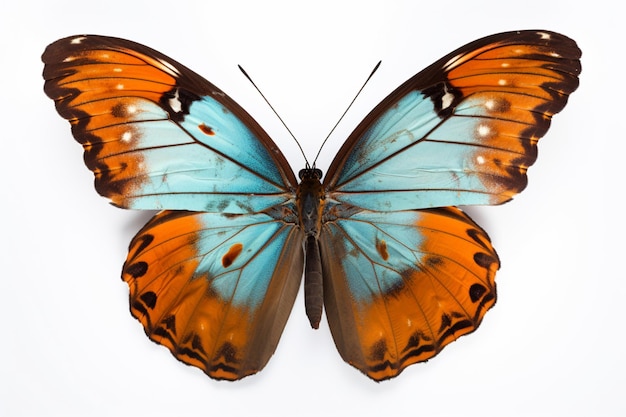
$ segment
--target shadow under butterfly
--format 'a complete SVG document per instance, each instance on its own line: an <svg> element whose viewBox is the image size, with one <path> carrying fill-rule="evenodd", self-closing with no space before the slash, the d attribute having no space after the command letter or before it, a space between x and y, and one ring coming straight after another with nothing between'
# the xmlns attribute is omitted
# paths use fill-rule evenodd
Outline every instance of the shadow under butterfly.
<svg viewBox="0 0 626 417"><path fill-rule="evenodd" d="M98 36L73 36L52 43L43 54L46 94L55 101L58 113L70 122L75 139L83 145L85 164L94 173L96 190L119 208L161 210L133 238L121 276L129 284L131 313L142 323L149 338L167 347L177 359L201 369L213 379L236 380L260 371L272 356L291 310L304 272L306 311L312 326L317 329L324 309L337 348L343 359L376 381L393 378L409 365L430 359L456 338L475 330L497 299L494 278L500 262L487 234L456 205L504 204L527 186L526 171L537 157L537 142L548 130L552 115L562 110L578 83L581 53L573 40L550 31L518 31L488 36L459 48L412 77L376 106L347 139L325 175L312 164L299 172L299 182L279 148L251 116L221 90L181 64L152 49L127 40Z"/></svg>

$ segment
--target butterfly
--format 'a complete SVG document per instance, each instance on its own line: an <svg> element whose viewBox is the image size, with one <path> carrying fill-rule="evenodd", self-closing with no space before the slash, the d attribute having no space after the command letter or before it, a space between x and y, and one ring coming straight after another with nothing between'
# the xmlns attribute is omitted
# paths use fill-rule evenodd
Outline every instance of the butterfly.
<svg viewBox="0 0 626 417"><path fill-rule="evenodd" d="M297 295L304 271L305 310L313 329L318 327L324 310L334 341L342 359L376 381L394 378L409 365L428 360L457 338L474 331L496 301L495 274L501 264L486 232L457 206L504 204L527 186L527 168L536 161L538 140L547 132L553 115L565 107L569 95L577 88L581 53L574 41L560 34L543 30L507 32L482 38L451 52L402 84L371 111L346 140L325 174L308 162L297 178L274 141L244 109L211 83L174 60L146 46L126 40L100 36L73 36L51 43L43 53L45 92L54 101L59 114L70 122L73 136L84 148L84 162L94 174L96 191L116 206L127 209L160 210L132 239L121 276L130 288L130 310L152 340L167 347L178 360L203 370L212 379L237 380L262 370L273 355Z"/></svg>

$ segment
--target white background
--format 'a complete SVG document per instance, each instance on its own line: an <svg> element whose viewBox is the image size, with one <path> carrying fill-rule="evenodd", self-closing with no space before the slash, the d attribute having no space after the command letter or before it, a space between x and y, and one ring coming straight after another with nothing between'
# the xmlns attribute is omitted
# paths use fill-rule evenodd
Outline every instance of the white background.
<svg viewBox="0 0 626 417"><path fill-rule="evenodd" d="M3 1L0 17L0 71L2 132L0 138L1 201L0 300L0 416L368 416L625 416L626 362L624 358L624 218L619 198L625 189L617 168L623 164L625 138L623 124L624 54L621 13L600 1L353 1L149 1L111 0L103 1ZM147 340L139 323L128 314L127 289L119 277L129 241L149 215L113 208L93 190L91 173L82 165L82 149L71 137L68 123L57 116L52 102L43 94L40 56L47 44L63 36L86 33L113 35L144 43L187 65L224 90L252 114L282 148L296 171L304 164L292 141L235 65L240 64L254 77L311 157L375 63L382 58L383 64L325 149L317 165L324 170L349 132L379 100L411 75L457 47L482 36L513 29L551 29L576 39L584 53L581 86L540 144L540 159L530 171L530 187L507 206L472 209L473 218L488 231L503 262L497 279L499 300L478 331L448 346L441 355L427 363L411 366L395 380L376 384L340 360L325 322L316 333L308 326L300 296L275 354L263 372L236 383L212 381L198 370L177 362L166 349Z"/></svg>

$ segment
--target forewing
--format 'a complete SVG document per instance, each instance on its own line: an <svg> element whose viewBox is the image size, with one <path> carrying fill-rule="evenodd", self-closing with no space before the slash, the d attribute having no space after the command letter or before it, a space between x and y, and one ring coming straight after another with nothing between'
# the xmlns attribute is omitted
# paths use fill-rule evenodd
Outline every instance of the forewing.
<svg viewBox="0 0 626 417"><path fill-rule="evenodd" d="M146 209L179 209L214 212L247 213L257 212L286 201L291 195L286 191L296 185L296 179L283 155L264 131L242 108L215 86L179 63L152 49L127 40L97 36L75 36L59 40L49 46L43 54L46 95L55 100L59 114L70 121L74 137L85 149L85 164L94 172L97 191L120 207Z"/></svg>
<svg viewBox="0 0 626 417"><path fill-rule="evenodd" d="M478 204L499 204L507 201L525 188L527 181L526 172L537 156L537 142L548 130L552 116L564 108L569 95L577 88L581 53L574 41L562 35L546 31L525 31L498 34L475 41L451 53L408 80L378 105L352 133L331 165L324 183L334 200L372 210L385 211Z"/></svg>
<svg viewBox="0 0 626 417"><path fill-rule="evenodd" d="M495 274L499 266L499 260L486 233L458 208L444 208L385 213L354 209L344 212L336 211L336 216L324 224L320 242L324 279L324 301L326 314L335 343L344 360L376 381L394 377L411 364L427 360L435 355L449 343L477 328L486 312L496 302Z"/></svg>
<svg viewBox="0 0 626 417"><path fill-rule="evenodd" d="M256 373L264 367L274 351L293 305L300 283L303 266L302 237L298 228L264 213L235 215L173 211L165 211L156 215L136 236L131 243L128 258L123 269L123 279L129 284L131 312L143 325L147 334L152 340L165 346L181 361L199 368L212 378L234 380Z"/></svg>

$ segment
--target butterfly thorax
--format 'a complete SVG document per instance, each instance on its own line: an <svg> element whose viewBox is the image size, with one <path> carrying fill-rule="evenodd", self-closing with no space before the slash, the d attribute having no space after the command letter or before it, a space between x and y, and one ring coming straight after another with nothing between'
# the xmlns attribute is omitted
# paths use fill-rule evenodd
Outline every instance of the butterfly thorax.
<svg viewBox="0 0 626 417"><path fill-rule="evenodd" d="M300 226L304 232L305 236L309 236L318 237L321 224L322 213L324 200L324 191L321 183L322 171L315 168L305 168L298 173L301 180L296 193L296 203Z"/></svg>
<svg viewBox="0 0 626 417"><path fill-rule="evenodd" d="M296 203L300 226L304 233L305 238L303 243L306 256L305 267L305 309L312 327L317 329L321 318L323 302L323 281L321 259L319 250L318 239L321 228L322 213L324 206L325 193L321 182L322 170L307 167L298 173L301 180L296 193Z"/></svg>

